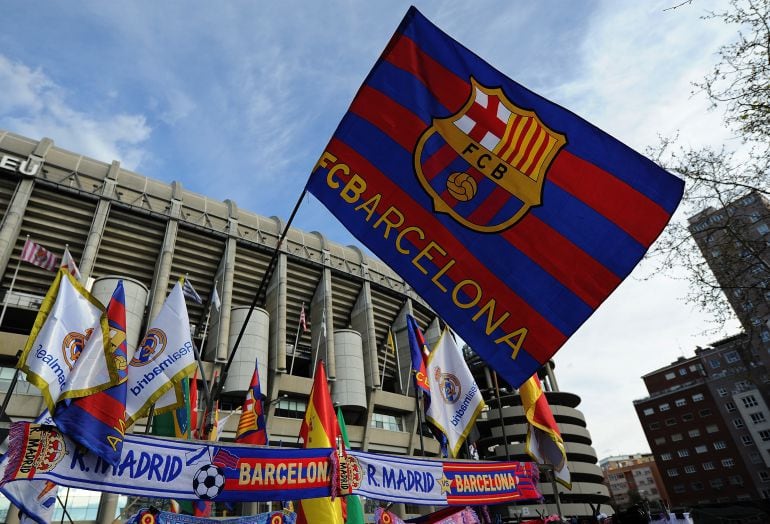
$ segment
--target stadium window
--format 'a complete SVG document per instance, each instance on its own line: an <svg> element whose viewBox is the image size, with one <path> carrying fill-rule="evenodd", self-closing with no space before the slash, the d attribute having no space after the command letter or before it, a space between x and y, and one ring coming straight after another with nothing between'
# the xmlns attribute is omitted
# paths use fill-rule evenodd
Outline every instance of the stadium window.
<svg viewBox="0 0 770 524"><path fill-rule="evenodd" d="M680 368L679 371L679 375L682 376L686 375L687 373L687 369L685 368Z"/></svg>
<svg viewBox="0 0 770 524"><path fill-rule="evenodd" d="M688 436L692 438L699 437L700 435L700 430L696 428L697 429L689 430L688 432Z"/></svg>
<svg viewBox="0 0 770 524"><path fill-rule="evenodd" d="M671 437L672 442L675 442L683 440L683 438L682 434L678 433L674 434L672 434Z"/></svg>
<svg viewBox="0 0 770 524"><path fill-rule="evenodd" d="M652 430L656 430L661 428L661 426L660 422L654 422L649 425L649 429Z"/></svg>
<svg viewBox="0 0 770 524"><path fill-rule="evenodd" d="M713 424L712 425L708 425L706 428L706 432L710 434L714 433L719 431L719 427L717 425Z"/></svg>
<svg viewBox="0 0 770 524"><path fill-rule="evenodd" d="M724 354L724 356L727 363L734 363L739 361L740 359L739 355L737 351L730 351Z"/></svg>
<svg viewBox="0 0 770 524"><path fill-rule="evenodd" d="M715 469L714 463L709 461L702 464L703 470L708 471L716 470Z"/></svg>
<svg viewBox="0 0 770 524"><path fill-rule="evenodd" d="M745 425L742 419L740 418L735 418L737 419L733 419L733 426L739 429L744 427Z"/></svg>
<svg viewBox="0 0 770 524"><path fill-rule="evenodd" d="M749 415L754 425L755 424L760 424L766 421L766 418L763 412L756 412L756 413L752 413Z"/></svg>
<svg viewBox="0 0 770 524"><path fill-rule="evenodd" d="M668 380L672 380L676 378L676 374L674 372L670 372L665 374L665 379Z"/></svg>
<svg viewBox="0 0 770 524"><path fill-rule="evenodd" d="M723 487L724 483L723 479L719 478L715 478L717 479L711 479L709 482L710 486L715 489L719 489Z"/></svg>
<svg viewBox="0 0 770 524"><path fill-rule="evenodd" d="M672 454L668 452L661 454L661 460L664 461L668 461L672 459Z"/></svg>
<svg viewBox="0 0 770 524"><path fill-rule="evenodd" d="M716 358L713 358L709 360L710 367L713 369L716 369L720 367L721 366L721 362L720 359Z"/></svg>
<svg viewBox="0 0 770 524"><path fill-rule="evenodd" d="M307 406L306 400L287 398L285 399L280 399L277 404L275 410L275 416L297 419L304 419Z"/></svg>
<svg viewBox="0 0 770 524"><path fill-rule="evenodd" d="M667 470L667 475L670 477L675 477L679 475L678 469L676 468L671 468Z"/></svg>
<svg viewBox="0 0 770 524"><path fill-rule="evenodd" d="M706 453L708 450L706 445L699 445L694 447L695 451L695 452L699 454Z"/></svg>
<svg viewBox="0 0 770 524"><path fill-rule="evenodd" d="M725 449L727 448L725 441L720 441L722 440L714 442L714 449L718 450Z"/></svg>
<svg viewBox="0 0 770 524"><path fill-rule="evenodd" d="M697 402L702 401L704 400L704 396L702 393L698 393L693 395L692 394L692 398L693 402Z"/></svg>
<svg viewBox="0 0 770 524"><path fill-rule="evenodd" d="M697 470L695 466L693 465L686 465L684 468L684 472L688 474L692 474L696 473Z"/></svg>
<svg viewBox="0 0 770 524"><path fill-rule="evenodd" d="M699 416L703 418L704 417L710 416L712 413L710 409L706 408L699 411Z"/></svg>
<svg viewBox="0 0 770 524"><path fill-rule="evenodd" d="M704 488L704 486L702 482L698 481L691 483L691 487L693 491L702 491Z"/></svg>
<svg viewBox="0 0 770 524"><path fill-rule="evenodd" d="M393 431L402 431L403 424L402 417L394 415L392 415L374 412L372 418L371 427Z"/></svg>
<svg viewBox="0 0 770 524"><path fill-rule="evenodd" d="M744 484L743 479L741 475L734 475L729 477L729 483L732 485L738 486L742 486Z"/></svg>
<svg viewBox="0 0 770 524"><path fill-rule="evenodd" d="M734 403L732 402L726 402L725 404L725 408L727 412L733 412L737 409Z"/></svg>
<svg viewBox="0 0 770 524"><path fill-rule="evenodd" d="M663 403L658 406L659 411L663 412L666 411L670 410L670 406L669 403Z"/></svg>
<svg viewBox="0 0 770 524"><path fill-rule="evenodd" d="M761 430L760 432L759 430L759 435L762 441L765 442L770 441L770 430Z"/></svg>
<svg viewBox="0 0 770 524"><path fill-rule="evenodd" d="M677 407L681 407L686 405L686 399L682 398L680 399L676 399L675 402L675 406Z"/></svg>
<svg viewBox="0 0 770 524"><path fill-rule="evenodd" d="M726 388L722 387L723 388L718 388L718 390L717 391L720 397L724 397L727 396L728 392Z"/></svg>
<svg viewBox="0 0 770 524"><path fill-rule="evenodd" d="M660 445L665 443L666 441L666 437L664 436L660 437L656 437L654 441L656 445Z"/></svg>
<svg viewBox="0 0 770 524"><path fill-rule="evenodd" d="M744 446L751 446L753 443L753 441L750 435L743 435L742 437L741 435L741 440Z"/></svg>
<svg viewBox="0 0 770 524"><path fill-rule="evenodd" d="M754 396L755 395L749 395L741 399L742 403L743 403L744 407L748 408L750 407L754 407L758 405L758 402Z"/></svg>
<svg viewBox="0 0 770 524"><path fill-rule="evenodd" d="M681 458L688 457L689 455L689 450L685 448L677 451L678 456Z"/></svg>
<svg viewBox="0 0 770 524"><path fill-rule="evenodd" d="M694 417L692 413L684 413L686 414L682 415L682 420L685 422L693 421Z"/></svg>
<svg viewBox="0 0 770 524"><path fill-rule="evenodd" d="M665 420L665 425L667 426L671 426L676 425L677 422L675 418L672 417Z"/></svg>
<svg viewBox="0 0 770 524"><path fill-rule="evenodd" d="M759 478L761 482L770 482L770 473L767 472L769 471L760 471L758 474Z"/></svg>
<svg viewBox="0 0 770 524"><path fill-rule="evenodd" d="M678 494L681 494L685 492L686 490L686 486L683 484L677 484L675 485L674 486L674 492Z"/></svg>
<svg viewBox="0 0 770 524"><path fill-rule="evenodd" d="M654 408L646 408L643 410L643 414L646 416L648 416L654 414Z"/></svg>

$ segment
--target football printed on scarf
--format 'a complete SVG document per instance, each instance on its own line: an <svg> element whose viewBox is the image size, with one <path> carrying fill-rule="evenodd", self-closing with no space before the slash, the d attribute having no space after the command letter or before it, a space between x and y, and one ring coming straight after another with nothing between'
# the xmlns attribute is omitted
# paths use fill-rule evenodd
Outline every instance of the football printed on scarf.
<svg viewBox="0 0 770 524"><path fill-rule="evenodd" d="M200 499L207 500L212 500L221 493L225 483L225 477L221 468L212 464L203 465L194 475L193 480L193 488L194 492Z"/></svg>

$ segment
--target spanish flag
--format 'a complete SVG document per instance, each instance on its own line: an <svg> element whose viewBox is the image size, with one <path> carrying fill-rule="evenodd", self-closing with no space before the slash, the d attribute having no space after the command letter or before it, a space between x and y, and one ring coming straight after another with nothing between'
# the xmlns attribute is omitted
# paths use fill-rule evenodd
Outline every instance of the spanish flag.
<svg viewBox="0 0 770 524"><path fill-rule="evenodd" d="M519 392L526 417L529 423L526 445L527 453L539 464L549 464L553 466L556 480L571 490L571 479L567 463L566 450L560 432L538 376L535 374L520 387Z"/></svg>
<svg viewBox="0 0 770 524"><path fill-rule="evenodd" d="M327 379L323 361L319 360L317 366L305 416L300 429L300 435L303 439L303 448L334 448L340 433L339 427L327 383ZM345 524L340 497L333 500L328 497L301 500L298 506L297 524Z"/></svg>

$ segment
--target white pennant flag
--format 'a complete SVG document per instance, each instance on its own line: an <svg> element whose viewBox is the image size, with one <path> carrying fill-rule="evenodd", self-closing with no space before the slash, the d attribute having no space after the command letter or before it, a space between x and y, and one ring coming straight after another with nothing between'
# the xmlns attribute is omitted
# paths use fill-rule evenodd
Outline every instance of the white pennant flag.
<svg viewBox="0 0 770 524"><path fill-rule="evenodd" d="M126 422L128 427L146 414L152 404L158 400L177 383L194 372L196 364L190 333L189 319L182 289L182 284L178 282L172 290L158 314L150 325L142 342L137 348L128 365L128 372L126 408Z"/></svg>
<svg viewBox="0 0 770 524"><path fill-rule="evenodd" d="M49 411L53 412L58 400L68 397L78 397L106 388L111 379L107 374L95 391L81 391L65 387L70 374L89 340L96 344L87 365L96 365L97 361L104 364L107 370L115 371L115 364L107 359L108 326L103 306L64 269L60 269L42 304L19 362L18 367L27 374L27 380L41 390Z"/></svg>
<svg viewBox="0 0 770 524"><path fill-rule="evenodd" d="M481 393L467 365L461 351L446 328L431 353L426 367L431 393L431 401L425 417L447 436L449 449L453 457L457 456L462 444L472 429L476 419L485 406Z"/></svg>

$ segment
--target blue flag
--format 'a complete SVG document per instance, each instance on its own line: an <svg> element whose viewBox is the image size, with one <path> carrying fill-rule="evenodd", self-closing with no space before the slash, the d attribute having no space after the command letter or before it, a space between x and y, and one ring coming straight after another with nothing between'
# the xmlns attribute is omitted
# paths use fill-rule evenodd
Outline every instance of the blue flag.
<svg viewBox="0 0 770 524"><path fill-rule="evenodd" d="M412 7L362 85L314 169L307 187L354 235L400 275L446 320L464 341L514 387L518 387L549 359L637 265L669 220L681 198L684 182L581 118L511 80L435 26Z"/></svg>

